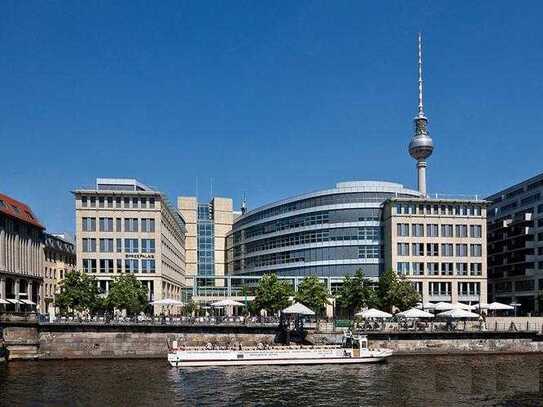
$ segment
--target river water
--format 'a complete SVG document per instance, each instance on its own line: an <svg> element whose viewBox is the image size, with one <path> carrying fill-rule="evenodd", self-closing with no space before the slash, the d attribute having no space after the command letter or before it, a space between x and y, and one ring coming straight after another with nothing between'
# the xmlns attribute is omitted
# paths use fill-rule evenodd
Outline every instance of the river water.
<svg viewBox="0 0 543 407"><path fill-rule="evenodd" d="M329 406L448 406L471 405L483 406L506 405L543 405L542 371L543 355L479 355L475 356L395 356L383 364L351 366L263 366L176 369L170 367L165 360L111 360L12 362L7 365L0 365L0 406L36 406L40 405L59 406L166 406L170 405L189 406Z"/></svg>

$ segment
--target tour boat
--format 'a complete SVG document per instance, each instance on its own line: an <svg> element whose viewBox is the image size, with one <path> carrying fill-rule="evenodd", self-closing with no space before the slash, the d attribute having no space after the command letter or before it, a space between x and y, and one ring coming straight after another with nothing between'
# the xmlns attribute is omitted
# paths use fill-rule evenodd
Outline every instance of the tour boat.
<svg viewBox="0 0 543 407"><path fill-rule="evenodd" d="M204 347L188 347L178 346L175 340L168 354L168 361L173 367L218 366L249 365L295 365L346 364L374 363L383 361L388 357L392 355L392 351L387 349L368 349L368 341L366 336L354 336L350 334L345 334L341 345L321 345L309 346L305 345L271 346L260 344L255 347L245 347L238 345L235 349L229 348L217 348L209 344Z"/></svg>

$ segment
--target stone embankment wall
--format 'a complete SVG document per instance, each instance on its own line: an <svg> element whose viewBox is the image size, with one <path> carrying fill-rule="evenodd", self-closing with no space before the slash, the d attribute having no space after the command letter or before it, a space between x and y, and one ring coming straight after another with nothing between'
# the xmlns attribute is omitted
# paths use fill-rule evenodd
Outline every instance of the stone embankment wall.
<svg viewBox="0 0 543 407"><path fill-rule="evenodd" d="M222 346L240 343L254 346L258 343L273 343L275 333L208 333L188 332L184 333L174 332L155 332L151 331L137 332L106 332L97 330L83 332L71 331L59 332L41 331L39 335L40 351L40 358L44 359L101 358L165 358L168 351L168 343L171 344L176 339L179 345L192 346L201 346L209 343Z"/></svg>
<svg viewBox="0 0 543 407"><path fill-rule="evenodd" d="M452 333L440 332L428 333L407 332L390 334L382 333L367 333L371 348L385 348L393 350L398 355L425 354L458 354L481 353L522 353L543 352L543 340L534 332L472 332L468 333L456 332ZM309 340L315 343L341 343L341 335L337 334L332 335L317 334L309 336Z"/></svg>

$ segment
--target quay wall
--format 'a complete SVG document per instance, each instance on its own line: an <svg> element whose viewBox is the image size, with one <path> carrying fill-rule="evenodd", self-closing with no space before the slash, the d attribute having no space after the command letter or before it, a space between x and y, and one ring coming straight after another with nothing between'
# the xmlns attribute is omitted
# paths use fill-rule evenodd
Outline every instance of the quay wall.
<svg viewBox="0 0 543 407"><path fill-rule="evenodd" d="M166 358L169 344L175 339L179 345L192 346L203 346L209 343L220 346L238 344L255 345L259 343L273 343L275 336L275 328L243 329L236 327L224 327L220 330L191 327L132 326L112 327L103 326L91 327L85 326L81 329L65 329L74 327L58 326L54 327L50 326L40 329L39 335L39 359L132 358Z"/></svg>

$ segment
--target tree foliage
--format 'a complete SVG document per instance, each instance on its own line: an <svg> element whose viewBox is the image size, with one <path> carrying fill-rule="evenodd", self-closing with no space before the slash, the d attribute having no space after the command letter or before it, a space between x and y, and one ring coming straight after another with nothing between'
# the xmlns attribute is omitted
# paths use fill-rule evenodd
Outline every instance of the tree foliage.
<svg viewBox="0 0 543 407"><path fill-rule="evenodd" d="M379 279L378 292L381 308L386 311L392 311L392 307L396 307L403 311L413 307L419 302L421 301L421 297L413 285L413 283L406 279L405 276L399 276L398 273L390 269L382 274Z"/></svg>
<svg viewBox="0 0 543 407"><path fill-rule="evenodd" d="M99 289L95 278L81 271L70 271L72 272L67 272L61 286L61 293L56 296L56 304L60 309L62 314L70 310L81 312L85 310L93 311L100 305Z"/></svg>
<svg viewBox="0 0 543 407"><path fill-rule="evenodd" d="M366 307L370 308L379 306L377 294L371 286L371 282L366 278L362 270L360 269L352 276L346 276L337 296L337 303L342 309L346 310L350 319L352 318L356 310Z"/></svg>
<svg viewBox="0 0 543 407"><path fill-rule="evenodd" d="M304 280L298 285L298 290L295 295L295 301L303 304L312 310L318 315L323 315L326 304L330 304L328 290L325 283L321 281L316 275L311 275L303 279Z"/></svg>
<svg viewBox="0 0 543 407"><path fill-rule="evenodd" d="M260 280L255 292L254 307L259 311L263 309L267 311L270 314L274 314L290 305L290 297L292 294L292 287L287 282L279 280L275 274L265 274Z"/></svg>
<svg viewBox="0 0 543 407"><path fill-rule="evenodd" d="M148 302L148 292L146 287L139 281L136 278L133 274L123 274L114 278L110 286L109 293L107 297L107 302L110 307L123 310L126 310L128 315L134 315L144 310Z"/></svg>

